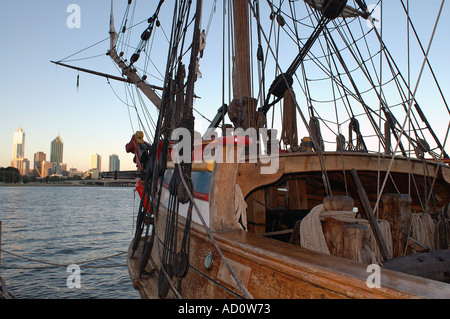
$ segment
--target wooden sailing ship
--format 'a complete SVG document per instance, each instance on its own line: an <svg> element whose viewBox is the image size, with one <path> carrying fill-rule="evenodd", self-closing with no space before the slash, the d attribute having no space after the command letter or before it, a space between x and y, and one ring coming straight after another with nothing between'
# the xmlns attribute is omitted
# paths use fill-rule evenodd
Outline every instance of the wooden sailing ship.
<svg viewBox="0 0 450 319"><path fill-rule="evenodd" d="M232 31L222 39L231 52L229 102L223 96L217 116L212 120L208 132L220 128L220 134L199 139L194 130L194 88L199 76L199 61L203 54L205 38L201 31L202 1L175 1L164 84L161 95L139 75L135 65L159 23L159 14L164 1L159 2L142 35L138 46L128 62L117 49L119 36L111 13L111 42L108 54L122 71L123 80L136 85L160 111L151 142L146 143L142 132L137 132L126 146L128 152L133 153L141 176L136 185L141 198L136 224L136 233L129 246L128 267L132 283L144 298L450 298L449 205L450 168L446 151L424 115L415 96L398 69L376 28L369 29L379 46L379 51L366 61L358 48L369 32L357 40L349 32L349 24L373 19L364 0L320 0L288 1L289 10L268 0L272 30L288 30L298 47L293 62L286 64L271 45L271 33L262 27L267 18L260 13L260 1L235 0L225 1L224 28L228 19ZM318 112L308 86L314 81L309 77L307 61L324 72L333 92L333 109L339 105L347 107L348 120L338 122L333 150L327 150L319 125L330 125ZM413 113L425 126L410 128L418 122L399 122L387 100L389 94L383 88L383 77L372 77L366 63L374 67L373 56L388 66L392 76L389 81L399 88L401 101L396 104L410 119ZM362 107L367 126L373 125L379 151L370 152L362 133L362 119L349 108L355 103ZM269 125L270 111L279 105L282 115L281 142L275 139L277 132ZM354 70L362 70L377 101L368 102L354 74ZM266 91L268 56L275 61L276 77ZM302 39L295 27L309 22L308 37ZM297 117L301 118L308 136L299 141ZM306 97L307 113L299 106L296 88ZM349 50L356 65L353 70L346 62L345 49ZM252 61L259 66L260 80L254 82ZM308 21L292 15L306 8ZM182 138L174 133L180 126L188 134ZM312 52L314 47L321 47L322 57ZM182 61L185 56L189 57L187 71ZM347 41L342 48L337 41L338 37ZM344 123L348 129L347 141L343 133ZM121 25L121 34L126 32L126 22ZM127 13L133 3L128 0ZM212 157L204 159L207 150Z"/></svg>

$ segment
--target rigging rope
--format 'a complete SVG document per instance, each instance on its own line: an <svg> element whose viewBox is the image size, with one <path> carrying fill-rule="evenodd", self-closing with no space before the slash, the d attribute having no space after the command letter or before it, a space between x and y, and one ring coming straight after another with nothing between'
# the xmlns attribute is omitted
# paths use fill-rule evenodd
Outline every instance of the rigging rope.
<svg viewBox="0 0 450 319"><path fill-rule="evenodd" d="M432 250L436 249L437 222L427 213L412 213L411 216L412 229L411 230L411 236L423 244L427 246Z"/></svg>
<svg viewBox="0 0 450 319"><path fill-rule="evenodd" d="M401 128L401 132L400 137L405 130L405 127L411 111L412 107L412 102L415 98L420 81L422 77L423 72L431 47L440 18L445 0L443 0L440 7L433 30L428 46L419 74L412 96L411 101L408 106L407 116L405 118L403 124ZM380 190L380 194L382 194L385 186L394 161L394 154L393 154L390 161L387 171ZM381 196L378 196L374 209L374 214L376 214L380 200L381 200ZM398 140L394 149L394 153L395 153L400 143L400 140Z"/></svg>
<svg viewBox="0 0 450 319"><path fill-rule="evenodd" d="M181 176L181 180L185 187L187 194L192 202L198 217L201 221L203 226L207 233L209 237L227 268L231 276L236 283L239 288L243 293L247 299L253 299L253 297L249 291L245 287L237 276L233 268L229 264L220 247L217 243L210 229L207 225L202 215L201 214L199 209L195 202L192 194L187 185L186 181L182 174L180 165L178 168L180 172Z"/></svg>
<svg viewBox="0 0 450 319"><path fill-rule="evenodd" d="M83 261L74 263L75 262L67 263L57 263L45 261L20 255L3 249L1 251L10 255L33 262L37 262L43 264L49 265L50 266L38 267L27 267L5 266L0 266L0 268L11 269L41 269L50 268L67 267L72 264L83 265L88 264L93 262L107 259L127 254L127 252L122 252L111 255ZM111 265L109 266L84 266L84 268L101 268L120 267L127 266L125 265Z"/></svg>

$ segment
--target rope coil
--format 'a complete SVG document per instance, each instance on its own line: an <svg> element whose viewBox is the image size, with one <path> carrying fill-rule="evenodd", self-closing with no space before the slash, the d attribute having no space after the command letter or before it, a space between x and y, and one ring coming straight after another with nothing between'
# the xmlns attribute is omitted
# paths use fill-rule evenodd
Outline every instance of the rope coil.
<svg viewBox="0 0 450 319"><path fill-rule="evenodd" d="M300 246L309 249L331 255L322 228L321 221L328 217L332 218L336 220L348 223L356 223L369 226L369 221L364 219L357 219L354 211L325 211L324 205L322 204L314 207L311 211L302 221L300 225ZM369 233L369 241L365 248L370 251L373 261L382 260L382 257L370 227L368 227ZM392 253L392 240L389 223L384 220L377 220L383 236L387 244L389 252Z"/></svg>

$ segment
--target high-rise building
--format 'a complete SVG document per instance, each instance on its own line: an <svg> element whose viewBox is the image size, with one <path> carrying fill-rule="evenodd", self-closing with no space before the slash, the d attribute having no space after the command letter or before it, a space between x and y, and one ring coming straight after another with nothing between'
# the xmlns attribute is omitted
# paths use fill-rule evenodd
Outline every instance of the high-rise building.
<svg viewBox="0 0 450 319"><path fill-rule="evenodd" d="M109 171L120 171L120 162L119 158L117 154L113 154L109 156Z"/></svg>
<svg viewBox="0 0 450 319"><path fill-rule="evenodd" d="M55 163L63 163L63 142L59 134L51 143L50 162Z"/></svg>
<svg viewBox="0 0 450 319"><path fill-rule="evenodd" d="M41 174L43 174L39 177L45 177L53 174L53 164L52 162L44 161L41 163L41 167L42 171Z"/></svg>
<svg viewBox="0 0 450 319"><path fill-rule="evenodd" d="M29 175L30 163L31 162L27 159L21 158L16 158L11 161L11 167L17 168L19 171L20 175Z"/></svg>
<svg viewBox="0 0 450 319"><path fill-rule="evenodd" d="M13 146L13 158L11 162L11 166L17 168L21 175L29 175L30 164L29 160L25 158L25 133L21 127L14 133Z"/></svg>
<svg viewBox="0 0 450 319"><path fill-rule="evenodd" d="M19 128L15 133L14 131L13 150L13 159L22 159L24 158L25 150L25 133L21 127L19 127Z"/></svg>
<svg viewBox="0 0 450 319"><path fill-rule="evenodd" d="M42 162L46 161L46 154L43 152L38 152L34 154L34 169L37 175L35 176L43 177L43 175Z"/></svg>
<svg viewBox="0 0 450 319"><path fill-rule="evenodd" d="M101 156L97 154L91 154L91 170L99 170L97 171L101 172Z"/></svg>

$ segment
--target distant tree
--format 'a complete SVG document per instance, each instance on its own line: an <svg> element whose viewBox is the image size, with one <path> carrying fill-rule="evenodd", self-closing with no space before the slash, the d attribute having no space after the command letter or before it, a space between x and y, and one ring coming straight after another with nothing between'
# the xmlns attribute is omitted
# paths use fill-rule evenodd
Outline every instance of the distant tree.
<svg viewBox="0 0 450 319"><path fill-rule="evenodd" d="M13 167L9 167L5 168L1 167L3 168L0 168L0 181L2 181L4 183L16 183L20 181L20 174L19 170Z"/></svg>

